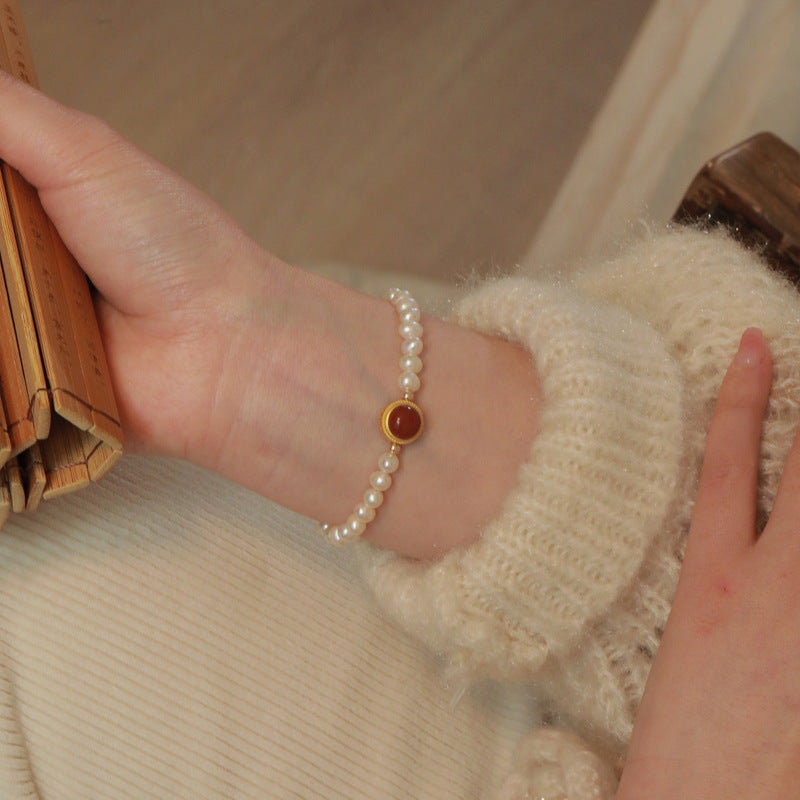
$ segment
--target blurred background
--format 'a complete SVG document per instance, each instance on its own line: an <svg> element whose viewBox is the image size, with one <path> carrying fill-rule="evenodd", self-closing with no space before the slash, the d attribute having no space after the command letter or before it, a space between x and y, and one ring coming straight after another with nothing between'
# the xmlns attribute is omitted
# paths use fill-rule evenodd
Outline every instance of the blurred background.
<svg viewBox="0 0 800 800"><path fill-rule="evenodd" d="M135 142L209 193L258 241L284 259L297 264L336 262L447 279L509 267L524 255L652 2L646 0L173 0L20 0L42 89L63 101L101 116Z"/></svg>

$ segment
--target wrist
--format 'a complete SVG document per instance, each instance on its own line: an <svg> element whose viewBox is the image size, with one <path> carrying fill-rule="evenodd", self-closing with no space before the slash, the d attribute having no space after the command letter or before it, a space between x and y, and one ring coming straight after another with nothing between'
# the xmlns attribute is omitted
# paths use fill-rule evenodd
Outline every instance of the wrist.
<svg viewBox="0 0 800 800"><path fill-rule="evenodd" d="M259 281L230 301L225 328L226 349L214 394L206 433L195 440L188 457L304 515L322 518L333 511L341 488L362 477L360 456L374 442L370 422L375 407L392 387L392 364L381 355L393 345L392 311L385 303L284 264L276 281L272 264Z"/></svg>
<svg viewBox="0 0 800 800"><path fill-rule="evenodd" d="M414 395L425 414L426 428L422 438L403 450L401 466L379 515L367 531L366 538L374 544L417 558L436 558L455 548L468 546L477 540L484 526L500 511L503 502L516 483L520 466L527 460L537 428L540 401L538 381L529 353L499 338L487 336L438 319L426 318L424 365L421 390Z"/></svg>
<svg viewBox="0 0 800 800"><path fill-rule="evenodd" d="M305 516L322 521L344 521L360 499L379 456L388 448L378 422L383 408L402 394L397 384L400 337L395 311L390 304L289 267L281 282L265 284L247 300L249 312L236 314L214 402L214 420L206 439L189 457ZM483 525L497 513L530 449L537 422L538 383L528 354L512 344L433 318L423 318L424 340L422 387L414 396L426 416L426 430L420 439L402 450L400 467L374 521L368 525L366 540L416 558L431 558L476 540Z"/></svg>

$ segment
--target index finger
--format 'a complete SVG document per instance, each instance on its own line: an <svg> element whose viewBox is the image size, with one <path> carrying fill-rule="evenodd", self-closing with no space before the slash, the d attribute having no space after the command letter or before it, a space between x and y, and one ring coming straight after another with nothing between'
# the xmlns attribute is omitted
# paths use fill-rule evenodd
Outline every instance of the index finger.
<svg viewBox="0 0 800 800"><path fill-rule="evenodd" d="M751 327L742 336L738 350L723 380L708 435L700 481L687 547L686 563L701 569L708 565L734 557L753 544L756 538L757 487L762 426L772 378L772 360L761 331Z"/></svg>

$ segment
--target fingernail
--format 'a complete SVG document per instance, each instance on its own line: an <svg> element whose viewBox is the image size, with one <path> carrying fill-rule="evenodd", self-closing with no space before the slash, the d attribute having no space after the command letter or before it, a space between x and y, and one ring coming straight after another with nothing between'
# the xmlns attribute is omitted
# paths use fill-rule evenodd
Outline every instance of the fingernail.
<svg viewBox="0 0 800 800"><path fill-rule="evenodd" d="M765 349L763 333L759 328L751 327L746 330L741 338L738 350L734 360L738 366L749 367L754 367L763 362L765 355Z"/></svg>

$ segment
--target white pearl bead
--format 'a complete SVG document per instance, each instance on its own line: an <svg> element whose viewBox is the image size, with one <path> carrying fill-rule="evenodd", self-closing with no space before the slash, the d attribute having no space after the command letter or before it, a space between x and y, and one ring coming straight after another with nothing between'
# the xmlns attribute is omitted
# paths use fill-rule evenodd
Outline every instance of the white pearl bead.
<svg viewBox="0 0 800 800"><path fill-rule="evenodd" d="M328 532L328 537L331 542L335 544L340 544L344 542L346 538L346 535L341 527L337 526L330 528Z"/></svg>
<svg viewBox="0 0 800 800"><path fill-rule="evenodd" d="M418 391L421 385L420 379L414 372L403 372L398 380L398 387L404 392L410 392L412 393Z"/></svg>
<svg viewBox="0 0 800 800"><path fill-rule="evenodd" d="M399 300L408 296L408 292L396 287L389 290L387 297L389 301L395 303Z"/></svg>
<svg viewBox="0 0 800 800"><path fill-rule="evenodd" d="M401 344L401 352L405 355L418 355L422 352L423 346L422 339L418 337L412 337L414 338L405 339Z"/></svg>
<svg viewBox="0 0 800 800"><path fill-rule="evenodd" d="M408 296L396 302L396 307L399 313L402 314L419 309L415 301L409 296Z"/></svg>
<svg viewBox="0 0 800 800"><path fill-rule="evenodd" d="M392 481L391 475L382 471L375 471L370 477L370 483L373 488L381 492L385 492L391 485Z"/></svg>
<svg viewBox="0 0 800 800"><path fill-rule="evenodd" d="M419 373L422 369L423 364L421 359L418 356L412 355L400 357L399 366L403 372L408 372Z"/></svg>
<svg viewBox="0 0 800 800"><path fill-rule="evenodd" d="M357 537L362 535L366 529L366 523L354 514L347 518L347 520L344 527L350 537Z"/></svg>
<svg viewBox="0 0 800 800"><path fill-rule="evenodd" d="M378 462L379 469L389 474L394 473L399 467L399 458L393 452L387 452L381 456Z"/></svg>
<svg viewBox="0 0 800 800"><path fill-rule="evenodd" d="M402 324L415 322L419 322L421 318L421 313L419 308L416 306L408 310L399 313L400 320Z"/></svg>
<svg viewBox="0 0 800 800"><path fill-rule="evenodd" d="M383 501L383 492L375 489L370 489L365 492L363 499L364 504L373 508L374 509L380 507Z"/></svg>
<svg viewBox="0 0 800 800"><path fill-rule="evenodd" d="M355 508L354 514L365 523L369 523L375 518L376 514L375 509L362 503Z"/></svg>
<svg viewBox="0 0 800 800"><path fill-rule="evenodd" d="M422 337L423 327L419 322L413 321L415 322L405 322L399 326L398 330L402 338Z"/></svg>

